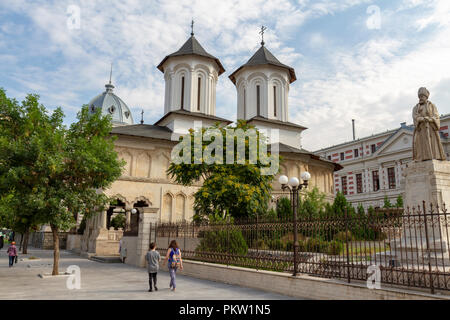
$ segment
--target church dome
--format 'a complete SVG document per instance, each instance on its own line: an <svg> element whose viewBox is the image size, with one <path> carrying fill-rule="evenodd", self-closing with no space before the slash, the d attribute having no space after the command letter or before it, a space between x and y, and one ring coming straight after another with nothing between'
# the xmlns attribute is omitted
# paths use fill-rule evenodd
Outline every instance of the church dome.
<svg viewBox="0 0 450 320"><path fill-rule="evenodd" d="M105 85L106 89L103 93L98 95L89 102L89 107L90 113L94 113L100 108L102 115L110 115L112 119L113 126L120 125L130 125L134 124L133 118L130 110L123 100L113 93L114 86L110 83Z"/></svg>

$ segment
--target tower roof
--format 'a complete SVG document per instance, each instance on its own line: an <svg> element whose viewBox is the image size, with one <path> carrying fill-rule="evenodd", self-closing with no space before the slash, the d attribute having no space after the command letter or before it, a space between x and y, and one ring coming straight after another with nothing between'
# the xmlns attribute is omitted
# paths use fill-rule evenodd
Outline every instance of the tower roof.
<svg viewBox="0 0 450 320"><path fill-rule="evenodd" d="M113 124L118 125L129 125L134 124L133 118L130 110L123 100L113 93L114 86L110 82L105 85L106 89L105 91L94 98L89 102L89 107L90 113L95 113L97 109L101 109L101 113L104 115L111 115Z"/></svg>
<svg viewBox="0 0 450 320"><path fill-rule="evenodd" d="M236 82L235 74L243 68L248 66L267 65L271 65L283 68L288 70L290 75L290 83L295 82L296 78L295 72L293 68L281 63L263 44L263 41L261 46L255 53L247 62L247 63L243 65L233 72L229 77L231 81L235 84Z"/></svg>
<svg viewBox="0 0 450 320"><path fill-rule="evenodd" d="M193 34L191 32L191 37L187 40L179 50L165 57L157 67L161 72L164 72L163 64L171 57L189 55L195 55L200 56L211 59L215 61L219 68L219 75L226 71L225 70L221 63L219 59L213 56L206 51L200 44Z"/></svg>

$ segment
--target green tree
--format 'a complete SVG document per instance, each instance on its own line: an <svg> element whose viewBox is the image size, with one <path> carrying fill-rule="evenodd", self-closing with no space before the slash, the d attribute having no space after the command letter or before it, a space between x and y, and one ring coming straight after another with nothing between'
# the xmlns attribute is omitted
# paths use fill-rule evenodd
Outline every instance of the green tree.
<svg viewBox="0 0 450 320"><path fill-rule="evenodd" d="M395 207L398 208L403 208L404 205L402 196L400 195L399 195L396 200L396 202Z"/></svg>
<svg viewBox="0 0 450 320"><path fill-rule="evenodd" d="M266 175L261 174L263 169L269 167L264 162L257 146L256 163L250 163L249 158L251 152L249 136L245 138L245 161L241 164L237 163L237 139L234 139L234 147L228 149L226 135L228 129L231 133L242 128L244 132L249 129L254 129L256 133L256 140L259 147L260 139L260 133L254 127L247 125L245 121L238 121L237 125L220 128L218 123L213 127L199 129L195 131L191 129L190 134L183 137L183 143L186 138L187 150L180 151L177 155L184 157L191 163L178 163L172 162L166 172L178 183L187 186L203 180L203 184L195 194L194 208L198 216L207 216L217 214L224 216L230 215L236 218L263 215L267 210L272 188L271 184L274 174ZM214 132L218 134L209 141L201 138L208 132ZM207 150L211 149L214 143L219 146L209 156L205 156ZM233 164L227 164L225 160L227 153L235 160ZM201 141L202 147L199 153L195 150L195 141ZM274 156L269 156L269 159L274 159ZM222 161L217 159L222 156ZM191 143L189 148L189 140Z"/></svg>
<svg viewBox="0 0 450 320"><path fill-rule="evenodd" d="M362 204L360 203L359 202L357 209L358 218L359 217L365 217L365 210Z"/></svg>
<svg viewBox="0 0 450 320"><path fill-rule="evenodd" d="M332 210L335 215L343 216L344 215L346 211L348 211L351 206L351 205L347 200L342 192L338 191L336 195L335 199L332 206Z"/></svg>
<svg viewBox="0 0 450 320"><path fill-rule="evenodd" d="M387 196L385 196L384 199L384 204L383 208L386 208L387 209L392 207L392 205Z"/></svg>
<svg viewBox="0 0 450 320"><path fill-rule="evenodd" d="M115 230L119 230L117 229L120 228L124 229L125 227L126 222L126 218L125 214L119 213L111 219L111 226L115 228Z"/></svg>
<svg viewBox="0 0 450 320"><path fill-rule="evenodd" d="M299 216L312 217L318 217L324 213L326 207L325 194L319 191L318 187L314 187L310 192L309 190L304 193L303 199L299 202L299 206L298 210Z"/></svg>
<svg viewBox="0 0 450 320"><path fill-rule="evenodd" d="M77 115L78 120L67 129L63 124L64 113L58 108L49 114L44 106L40 104L38 95L30 95L20 104L14 99L8 99L4 91L0 89L0 150L5 151L0 154L0 198L16 218L31 218L32 225L43 224L50 225L53 236L54 254L53 275L58 275L59 255L59 231L69 229L75 225L75 218L78 213L83 213L87 217L104 209L109 199L100 191L109 187L112 182L120 176L123 162L117 159L117 154L114 150L114 138L109 135L112 127L110 117L102 117L100 112L90 116L87 105ZM4 200L9 197L9 201Z"/></svg>
<svg viewBox="0 0 450 320"><path fill-rule="evenodd" d="M279 199L277 203L276 210L278 218L284 218L284 219L288 218L292 218L292 211L291 202L289 198L283 197Z"/></svg>

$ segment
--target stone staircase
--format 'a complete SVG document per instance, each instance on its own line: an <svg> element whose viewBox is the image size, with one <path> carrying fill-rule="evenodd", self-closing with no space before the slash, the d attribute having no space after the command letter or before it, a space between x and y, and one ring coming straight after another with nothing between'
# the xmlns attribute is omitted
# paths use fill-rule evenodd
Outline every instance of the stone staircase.
<svg viewBox="0 0 450 320"><path fill-rule="evenodd" d="M104 263L122 263L121 259L120 261L120 256L116 255L118 256L91 256L87 259L94 261Z"/></svg>

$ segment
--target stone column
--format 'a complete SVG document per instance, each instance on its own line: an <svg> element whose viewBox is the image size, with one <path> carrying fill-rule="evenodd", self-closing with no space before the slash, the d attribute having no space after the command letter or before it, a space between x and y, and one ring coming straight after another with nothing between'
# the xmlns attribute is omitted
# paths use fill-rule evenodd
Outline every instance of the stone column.
<svg viewBox="0 0 450 320"><path fill-rule="evenodd" d="M158 222L158 212L159 208L149 208L145 207L140 209L139 218L139 227L137 243L136 252L137 258L136 265L140 267L145 267L145 256L149 249L150 242L152 238L152 235L150 231L150 227L151 223L155 223Z"/></svg>
<svg viewBox="0 0 450 320"><path fill-rule="evenodd" d="M129 231L130 230L131 218L131 209L127 209L126 212L126 224L125 231Z"/></svg>
<svg viewBox="0 0 450 320"><path fill-rule="evenodd" d="M107 213L106 211L102 211L100 215L100 226L98 226L102 229L107 229Z"/></svg>

